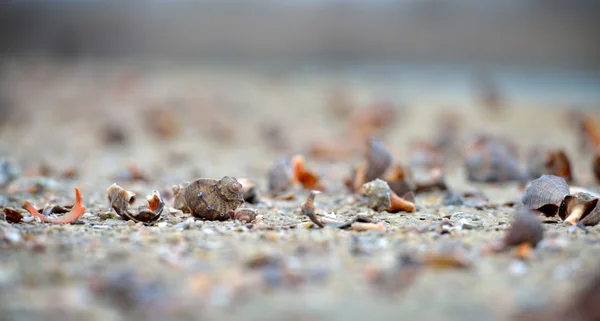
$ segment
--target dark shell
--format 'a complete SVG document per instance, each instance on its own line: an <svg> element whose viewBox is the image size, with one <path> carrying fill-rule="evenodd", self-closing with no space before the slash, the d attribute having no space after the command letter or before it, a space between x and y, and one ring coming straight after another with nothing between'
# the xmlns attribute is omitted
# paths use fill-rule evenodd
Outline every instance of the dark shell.
<svg viewBox="0 0 600 321"><path fill-rule="evenodd" d="M593 165L593 171L595 176L598 182L599 181L600 183L600 152L597 152L594 158Z"/></svg>
<svg viewBox="0 0 600 321"><path fill-rule="evenodd" d="M243 179L238 179L238 180L242 186L242 190L243 196L244 201L251 204L256 204L260 203L260 196L257 189L256 184L248 179L241 178Z"/></svg>
<svg viewBox="0 0 600 321"><path fill-rule="evenodd" d="M189 184L184 190L183 195L186 207L194 216L209 220L227 220L230 218L229 213L232 212L243 203L242 185L234 178L225 176L221 180L209 179L199 179Z"/></svg>
<svg viewBox="0 0 600 321"><path fill-rule="evenodd" d="M389 186L384 180L377 179L363 185L361 188L362 194L367 197L368 207L376 211L385 211L389 209L391 205L391 190Z"/></svg>
<svg viewBox="0 0 600 321"><path fill-rule="evenodd" d="M369 182L373 180L381 177L390 166L392 161L392 158L382 141L376 138L370 138L368 142L368 148L366 154L366 158L367 166L363 182Z"/></svg>
<svg viewBox="0 0 600 321"><path fill-rule="evenodd" d="M596 207L598 203L598 198L590 194L586 193L576 193L578 194L569 195L565 196L559 207L558 213L561 219L564 220L570 215L575 207L580 205L583 206L583 213L581 216L580 221L585 225L593 225L591 224L584 224L584 220L589 216ZM595 220L587 220L588 223L591 223Z"/></svg>
<svg viewBox="0 0 600 321"><path fill-rule="evenodd" d="M528 177L519 167L518 161L516 157L509 147L503 142L492 139L485 139L476 142L467 153L465 159L465 164L467 171L467 176L470 181L481 182L490 182L525 181Z"/></svg>
<svg viewBox="0 0 600 321"><path fill-rule="evenodd" d="M386 174L385 180L388 184L392 191L398 195L403 195L409 192L416 190L416 185L414 181L413 176L412 170L400 164L396 164L391 171Z"/></svg>
<svg viewBox="0 0 600 321"><path fill-rule="evenodd" d="M5 220L10 223L19 223L21 222L23 217L21 213L19 211L9 208L4 208L3 210L5 214Z"/></svg>
<svg viewBox="0 0 600 321"><path fill-rule="evenodd" d="M513 220L505 235L504 241L504 245L508 247L513 246L517 246L524 243L528 243L534 247L543 239L543 228L540 220L536 212L524 209L519 209L513 213Z"/></svg>
<svg viewBox="0 0 600 321"><path fill-rule="evenodd" d="M292 157L288 156L278 160L271 167L268 171L267 177L268 179L268 189L272 196L276 196L286 192L290 188L292 187L293 183Z"/></svg>
<svg viewBox="0 0 600 321"><path fill-rule="evenodd" d="M526 207L532 210L537 210L549 217L556 215L563 200L569 193L569 187L564 178L552 175L542 175L541 177L535 180L527 187L523 202Z"/></svg>
<svg viewBox="0 0 600 321"><path fill-rule="evenodd" d="M561 149L552 150L541 148L535 148L530 154L528 158L527 167L530 177L535 178L545 174L559 176L564 178L568 182L573 181L573 178L570 161L565 151Z"/></svg>

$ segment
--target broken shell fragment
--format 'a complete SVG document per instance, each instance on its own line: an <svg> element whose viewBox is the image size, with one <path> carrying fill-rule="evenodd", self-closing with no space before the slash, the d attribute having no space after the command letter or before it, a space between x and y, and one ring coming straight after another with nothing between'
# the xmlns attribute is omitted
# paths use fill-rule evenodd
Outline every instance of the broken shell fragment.
<svg viewBox="0 0 600 321"><path fill-rule="evenodd" d="M528 209L535 210L542 212L545 216L550 217L556 215L563 200L569 193L569 187L564 178L552 175L542 175L541 177L535 180L527 187L523 202Z"/></svg>
<svg viewBox="0 0 600 321"><path fill-rule="evenodd" d="M392 157L385 147L382 141L376 138L372 137L368 140L367 146L367 150L365 154L365 159L363 163L353 168L350 178L347 182L348 187L353 191L357 191L362 185L375 179L382 177L392 163Z"/></svg>
<svg viewBox="0 0 600 321"><path fill-rule="evenodd" d="M249 223L254 221L256 217L256 210L248 208L239 208L234 211L233 219L245 223Z"/></svg>
<svg viewBox="0 0 600 321"><path fill-rule="evenodd" d="M271 167L268 171L267 177L268 181L268 190L272 196L277 196L286 192L292 187L294 182L293 177L292 161L292 157L284 157L284 158L277 160Z"/></svg>
<svg viewBox="0 0 600 321"><path fill-rule="evenodd" d="M595 176L596 180L600 182L600 151L597 151L594 157L593 164L593 172Z"/></svg>
<svg viewBox="0 0 600 321"><path fill-rule="evenodd" d="M20 223L23 217L21 213L19 211L9 208L4 208L3 211L5 215L5 220L10 223L17 224L15 223Z"/></svg>
<svg viewBox="0 0 600 321"><path fill-rule="evenodd" d="M528 157L527 169L531 178L536 178L545 174L563 177L567 182L571 182L573 178L570 161L565 151L561 149L551 150L540 148L535 148Z"/></svg>
<svg viewBox="0 0 600 321"><path fill-rule="evenodd" d="M598 203L598 199L592 195L587 193L578 193L571 195L567 195L561 203L558 212L561 219L566 223L573 225L580 221L585 225L584 221L593 211ZM586 220L587 225L592 225L593 220Z"/></svg>
<svg viewBox="0 0 600 321"><path fill-rule="evenodd" d="M198 179L184 187L177 188L176 203L178 209L203 219L224 221L230 219L233 212L236 209L244 202L242 190L242 186L235 178L226 176L219 180L208 178Z"/></svg>
<svg viewBox="0 0 600 321"><path fill-rule="evenodd" d="M136 194L126 190L116 184L112 184L107 190L108 201L117 214L123 218L137 222L149 223L158 220L164 208L165 204L157 190L145 198L148 202L148 206L140 206L137 213L129 211L129 206L135 202Z"/></svg>
<svg viewBox="0 0 600 321"><path fill-rule="evenodd" d="M251 204L256 204L260 203L260 197L255 183L250 180L245 178L240 178L242 179L238 179L238 181L242 186L242 192L244 201Z"/></svg>
<svg viewBox="0 0 600 321"><path fill-rule="evenodd" d="M534 247L543 239L543 228L540 220L537 214L531 210L521 209L514 212L512 222L504 237L503 243L505 247L509 247L518 246L524 243L527 243Z"/></svg>
<svg viewBox="0 0 600 321"><path fill-rule="evenodd" d="M414 212L415 208L415 203L400 197L394 193L386 182L380 179L377 179L363 185L360 189L361 194L368 198L367 199L368 207L376 211L387 211L391 213L395 213L401 211ZM412 193L406 194L413 198Z"/></svg>
<svg viewBox="0 0 600 321"><path fill-rule="evenodd" d="M312 191L311 191L306 201L301 204L301 213L305 215L315 224L321 228L324 228L324 224L316 217L316 210L314 204L315 197L321 192L314 190Z"/></svg>
<svg viewBox="0 0 600 321"><path fill-rule="evenodd" d="M313 172L306 169L304 163L305 165L304 157L300 155L296 155L292 157L293 180L299 183L306 189L317 190L321 191L325 189L317 174Z"/></svg>
<svg viewBox="0 0 600 321"><path fill-rule="evenodd" d="M416 185L413 178L411 171L404 166L400 164L396 164L386 175L384 180L387 182L392 191L398 195L403 195L409 192L416 190Z"/></svg>
<svg viewBox="0 0 600 321"><path fill-rule="evenodd" d="M48 217L39 213L32 204L27 201L23 202L23 208L27 210L31 214L35 217L39 218L41 221L46 222L58 224L63 224L70 223L74 221L82 215L85 211L86 207L81 204L82 198L79 189L75 187L75 191L76 197L75 202L72 207L68 214L57 218Z"/></svg>

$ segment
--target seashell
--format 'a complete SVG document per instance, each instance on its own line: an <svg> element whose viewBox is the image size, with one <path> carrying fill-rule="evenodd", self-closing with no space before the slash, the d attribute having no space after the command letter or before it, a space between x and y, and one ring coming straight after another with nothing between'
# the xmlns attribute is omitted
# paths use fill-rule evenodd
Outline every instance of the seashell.
<svg viewBox="0 0 600 321"><path fill-rule="evenodd" d="M209 220L228 220L231 216L230 214L244 202L243 197L242 186L235 178L226 176L219 180L206 178L202 179L197 179L185 187L178 187L178 196L176 198L177 209L190 213L197 217Z"/></svg>
<svg viewBox="0 0 600 321"><path fill-rule="evenodd" d="M290 189L293 185L294 181L293 179L292 158L288 156L278 160L274 163L268 171L267 177L268 181L268 189L271 195L276 196L284 193Z"/></svg>
<svg viewBox="0 0 600 321"><path fill-rule="evenodd" d="M598 150L595 155L594 157L593 164L593 172L595 176L596 180L600 182L600 150Z"/></svg>
<svg viewBox="0 0 600 321"><path fill-rule="evenodd" d="M257 213L256 215L256 210L248 208L239 208L234 211L233 219L240 221L240 222L249 223L255 220Z"/></svg>
<svg viewBox="0 0 600 321"><path fill-rule="evenodd" d="M316 190L323 191L324 187L317 174L313 172L306 169L304 164L305 164L304 158L300 155L294 155L291 160L293 172L293 181L300 183L305 189Z"/></svg>
<svg viewBox="0 0 600 321"><path fill-rule="evenodd" d="M465 163L468 179L475 182L489 182L526 181L528 176L520 169L516 155L511 145L499 139L485 136L476 139L466 151Z"/></svg>
<svg viewBox="0 0 600 321"><path fill-rule="evenodd" d="M251 204L258 204L260 201L260 197L255 183L250 180L245 178L240 178L242 179L238 179L238 181L242 186L242 192L244 201Z"/></svg>
<svg viewBox="0 0 600 321"><path fill-rule="evenodd" d="M314 191L311 191L306 201L301 204L301 213L307 216L313 223L323 229L324 225L316 216L316 211L314 206L314 202L315 198L320 192L321 191L317 191L313 190Z"/></svg>
<svg viewBox="0 0 600 321"><path fill-rule="evenodd" d="M294 187L295 184L298 183L307 189L323 190L324 187L317 174L305 168L305 161L303 155L292 155L279 160L268 170L268 189L272 196L278 196L284 194Z"/></svg>
<svg viewBox="0 0 600 321"><path fill-rule="evenodd" d="M536 212L521 208L521 209L515 211L513 215L513 220L510 227L507 230L503 242L504 246L507 247L517 246L522 244L527 243L534 247L543 239L543 228L540 220Z"/></svg>
<svg viewBox="0 0 600 321"><path fill-rule="evenodd" d="M551 217L557 214L561 203L565 197L565 196L569 194L569 187L564 178L552 175L542 175L541 177L535 180L527 187L523 202L528 209L540 211L547 217Z"/></svg>
<svg viewBox="0 0 600 321"><path fill-rule="evenodd" d="M545 174L563 177L567 182L571 182L573 178L570 161L564 150L560 149L552 150L550 149L536 148L529 154L527 165L527 170L531 178L536 178Z"/></svg>
<svg viewBox="0 0 600 321"><path fill-rule="evenodd" d="M112 184L107 190L108 201L117 214L123 218L137 222L149 223L159 219L165 204L158 191L154 191L149 195L146 198L148 205L139 207L137 213L129 211L129 206L135 202L136 194L126 190L116 184Z"/></svg>
<svg viewBox="0 0 600 321"><path fill-rule="evenodd" d="M48 217L44 215L39 213L32 204L27 201L23 202L23 208L27 210L31 214L35 217L40 219L41 221L46 222L58 224L64 224L71 223L84 214L87 208L82 205L82 199L80 191L78 188L75 188L75 194L76 196L75 201L70 210L67 214L57 218Z"/></svg>
<svg viewBox="0 0 600 321"><path fill-rule="evenodd" d="M388 184L394 193L398 195L403 195L408 192L416 190L416 185L413 178L412 171L400 164L396 164L391 171L388 172L385 177L385 180Z"/></svg>
<svg viewBox="0 0 600 321"><path fill-rule="evenodd" d="M414 199L412 201L399 197L392 191L387 183L379 178L375 180L365 184L361 187L359 192L367 198L368 207L376 211L387 211L391 213L395 213L401 211L414 212L415 208ZM412 193L406 194L407 198L413 198Z"/></svg>
<svg viewBox="0 0 600 321"><path fill-rule="evenodd" d="M17 224L15 223L20 223L23 217L21 213L19 211L9 208L4 208L3 211L5 215L5 220L10 223Z"/></svg>
<svg viewBox="0 0 600 321"><path fill-rule="evenodd" d="M598 218L593 216L589 218L588 217L595 209L598 202L598 198L588 193L575 193L577 194L567 195L561 203L558 212L561 219L567 223L574 225L579 221L585 225L595 225Z"/></svg>
<svg viewBox="0 0 600 321"><path fill-rule="evenodd" d="M346 184L351 190L356 191L364 184L383 176L383 175L391 165L392 159L390 154L385 147L381 140L372 137L368 140L367 147L367 151L365 154L365 161L360 165L354 168L353 169L350 178Z"/></svg>

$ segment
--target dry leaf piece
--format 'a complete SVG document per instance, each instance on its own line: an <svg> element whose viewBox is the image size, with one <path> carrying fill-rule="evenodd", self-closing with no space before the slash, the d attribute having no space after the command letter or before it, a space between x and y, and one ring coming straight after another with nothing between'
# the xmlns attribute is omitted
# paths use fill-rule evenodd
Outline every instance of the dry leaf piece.
<svg viewBox="0 0 600 321"><path fill-rule="evenodd" d="M296 155L292 157L293 179L294 181L299 183L306 189L317 190L321 191L325 189L317 174L313 172L306 169L304 164L305 164L304 158L300 155Z"/></svg>
<svg viewBox="0 0 600 321"><path fill-rule="evenodd" d="M545 216L550 217L556 215L563 200L569 193L569 187L564 178L552 175L542 175L541 177L535 180L527 187L523 202L528 209L542 212Z"/></svg>
<svg viewBox="0 0 600 321"><path fill-rule="evenodd" d="M79 189L75 187L76 200L68 214L61 217L55 218L48 217L39 213L32 204L27 201L23 202L23 208L25 209L35 217L39 218L41 221L46 222L58 224L63 224L70 223L74 221L82 215L85 211L86 207L81 204L82 198Z"/></svg>
<svg viewBox="0 0 600 321"><path fill-rule="evenodd" d="M226 176L219 180L206 178L196 180L185 187L177 187L178 194L176 200L177 209L184 211L183 212L190 213L197 217L209 220L217 220L222 221L230 219L233 215L233 211L239 207L244 202L242 190L242 186L235 178Z"/></svg>

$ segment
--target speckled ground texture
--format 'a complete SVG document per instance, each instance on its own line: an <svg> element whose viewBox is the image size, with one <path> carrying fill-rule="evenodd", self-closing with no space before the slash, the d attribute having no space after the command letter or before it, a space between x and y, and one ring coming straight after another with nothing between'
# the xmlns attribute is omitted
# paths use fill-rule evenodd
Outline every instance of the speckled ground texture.
<svg viewBox="0 0 600 321"><path fill-rule="evenodd" d="M466 79L458 77L459 86L444 74L440 83L435 73L410 81L416 71L393 78L393 72L362 74L336 70L271 68L263 69L109 61L54 62L9 60L2 66L1 81L5 99L10 103L0 128L0 153L22 172L0 195L1 206L19 209L25 199L39 207L49 204L69 205L74 201L73 187L79 187L88 210L75 224L58 225L39 222L23 211L25 222L14 224L0 220L0 319L7 320L334 320L367 319L507 320L523 310L563 307L600 267L600 226L590 227L588 234L564 226L557 218L544 222L545 237L528 261L519 261L511 251L483 256L483 248L501 239L514 209L501 204L521 198L523 192L518 183L488 184L467 182L460 158L447 159L448 186L459 192L480 190L496 207L443 206L444 192L418 193L416 213L376 213L355 199L342 185L351 165L361 162L361 153L335 162L312 159L307 152L314 142L346 139L347 121L330 110L327 100L332 91L343 87L358 108L378 99L386 99L398 106L398 121L382 137L397 163L410 160L410 141L434 139L440 111L451 109L460 114L459 141L479 131L502 135L517 142L524 166L527 149L540 143L565 148L572 160L577 184L598 191L591 169L592 152L578 149L578 134L565 109L579 103L577 89L563 89L564 100L545 99L544 92L553 97L561 96L550 89L523 95L506 91L506 106L495 112L476 105ZM342 221L361 213L384 225L385 231L361 231L309 228L299 210L309 191L298 190L291 200L252 205L262 217L261 224L245 224L237 221L215 222L196 220L172 209L171 185L196 178L229 176L249 178L265 193L267 170L275 160L292 153L306 153L307 166L319 172L327 189L316 198L316 207L328 217ZM168 204L159 222L146 226L121 219L109 209L105 190L114 182L138 194L137 206L153 190L161 191ZM418 258L450 248L468 267L419 266L414 276L395 276L399 256ZM156 109L168 109L177 129L171 138L158 138L148 122ZM134 181L122 179L128 165L140 167L150 181ZM600 102L584 97L582 104L590 116L598 119ZM125 141L115 144L106 143L107 130L121 129ZM44 163L52 170L49 177L39 178L35 170ZM60 174L71 167L77 170L76 178L63 179ZM373 273L393 275L380 284L373 282ZM34 195L26 189L37 182L43 187ZM448 220L453 226L443 231L437 223ZM278 140L269 139L278 131Z"/></svg>

